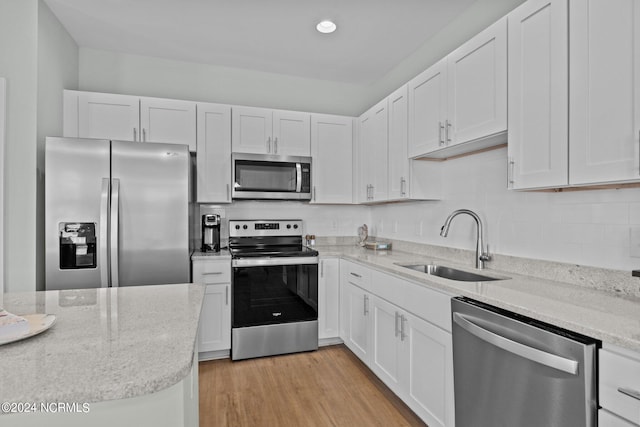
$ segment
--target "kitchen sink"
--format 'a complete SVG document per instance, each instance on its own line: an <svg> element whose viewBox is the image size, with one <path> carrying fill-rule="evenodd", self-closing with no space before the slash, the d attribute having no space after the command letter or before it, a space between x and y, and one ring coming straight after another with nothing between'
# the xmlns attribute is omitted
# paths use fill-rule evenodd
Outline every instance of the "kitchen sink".
<svg viewBox="0 0 640 427"><path fill-rule="evenodd" d="M505 277L493 277L466 271L460 270L454 268L433 264L417 264L405 265L397 264L403 267L431 275L436 276L455 281L472 282L492 281L510 279Z"/></svg>

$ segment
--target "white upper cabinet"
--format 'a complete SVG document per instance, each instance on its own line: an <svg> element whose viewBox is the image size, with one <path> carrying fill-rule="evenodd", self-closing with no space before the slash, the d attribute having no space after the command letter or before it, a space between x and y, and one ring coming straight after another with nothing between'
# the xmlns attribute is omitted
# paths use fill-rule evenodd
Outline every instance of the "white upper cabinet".
<svg viewBox="0 0 640 427"><path fill-rule="evenodd" d="M447 56L448 111L445 131L448 146L464 143L482 138L488 138L507 131L507 19L502 18ZM502 142L507 141L503 135Z"/></svg>
<svg viewBox="0 0 640 427"><path fill-rule="evenodd" d="M569 37L570 49L569 111L570 153L569 180L571 185L594 184L609 182L621 182L640 179L639 159L640 131L640 2L636 0L582 0L570 3Z"/></svg>
<svg viewBox="0 0 640 427"><path fill-rule="evenodd" d="M65 91L64 101L70 105L65 106L64 127L64 136L86 138L111 139L129 141L140 141L139 122L139 97L122 95L100 93ZM75 116L73 112L73 103L76 103Z"/></svg>
<svg viewBox="0 0 640 427"><path fill-rule="evenodd" d="M409 95L409 146L408 153L409 157L444 158L492 146L506 141L507 117L507 23L505 17L480 33L408 83Z"/></svg>
<svg viewBox="0 0 640 427"><path fill-rule="evenodd" d="M311 114L311 147L313 163L312 168L312 203L349 204L353 202L353 125L354 119L350 117L315 114Z"/></svg>
<svg viewBox="0 0 640 427"><path fill-rule="evenodd" d="M129 141L167 143L188 145L190 151L196 151L196 103L192 102L157 98L143 98L136 96L64 90L63 136L70 137L93 138Z"/></svg>
<svg viewBox="0 0 640 427"><path fill-rule="evenodd" d="M360 186L364 187L365 195L364 202L386 201L388 197L388 105L386 97L384 100L375 105L360 117L360 144L359 144L361 163L361 181Z"/></svg>
<svg viewBox="0 0 640 427"><path fill-rule="evenodd" d="M197 103L197 201L201 203L231 203L231 107L226 105L203 103Z"/></svg>
<svg viewBox="0 0 640 427"><path fill-rule="evenodd" d="M142 137L141 142L171 143L188 145L191 151L196 151L196 103L192 102L176 100L155 98L140 98L140 124Z"/></svg>
<svg viewBox="0 0 640 427"><path fill-rule="evenodd" d="M514 189L562 186L568 184L568 71L567 67L568 61L568 0L529 0L508 15L509 37L508 51L509 61L509 111L508 136L509 168L508 187Z"/></svg>
<svg viewBox="0 0 640 427"><path fill-rule="evenodd" d="M280 155L303 156L310 156L310 114L302 112L273 110L273 147L272 154Z"/></svg>
<svg viewBox="0 0 640 427"><path fill-rule="evenodd" d="M388 196L390 200L408 198L409 173L408 144L407 134L408 130L407 122L408 114L407 108L408 104L408 95L407 86L405 85L391 94L388 98Z"/></svg>
<svg viewBox="0 0 640 427"><path fill-rule="evenodd" d="M232 144L233 152L299 156L310 156L310 114L299 112L285 111L248 107L232 107Z"/></svg>
<svg viewBox="0 0 640 427"><path fill-rule="evenodd" d="M408 153L409 157L413 158L436 150L445 144L444 135L447 110L447 70L445 58L417 76L408 83L408 98L409 102L408 113L408 132L409 138Z"/></svg>

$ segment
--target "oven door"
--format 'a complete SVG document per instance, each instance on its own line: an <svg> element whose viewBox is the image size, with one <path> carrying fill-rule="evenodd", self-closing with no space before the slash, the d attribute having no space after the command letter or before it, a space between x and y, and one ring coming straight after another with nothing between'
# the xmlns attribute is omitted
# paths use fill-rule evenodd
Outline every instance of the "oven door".
<svg viewBox="0 0 640 427"><path fill-rule="evenodd" d="M233 272L232 287L232 327L236 328L317 320L318 298L318 257L276 257L274 258L256 258L236 259L232 261Z"/></svg>

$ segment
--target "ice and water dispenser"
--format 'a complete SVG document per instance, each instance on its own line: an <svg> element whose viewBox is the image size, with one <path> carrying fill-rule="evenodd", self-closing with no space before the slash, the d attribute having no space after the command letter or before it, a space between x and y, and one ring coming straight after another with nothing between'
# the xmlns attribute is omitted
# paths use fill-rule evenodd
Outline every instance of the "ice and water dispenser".
<svg viewBox="0 0 640 427"><path fill-rule="evenodd" d="M59 239L60 269L73 269L96 268L97 264L96 239L96 223L63 222L59 224Z"/></svg>

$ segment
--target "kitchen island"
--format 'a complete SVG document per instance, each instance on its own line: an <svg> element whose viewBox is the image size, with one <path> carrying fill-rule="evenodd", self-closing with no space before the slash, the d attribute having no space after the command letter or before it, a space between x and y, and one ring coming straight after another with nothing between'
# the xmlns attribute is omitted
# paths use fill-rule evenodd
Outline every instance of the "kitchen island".
<svg viewBox="0 0 640 427"><path fill-rule="evenodd" d="M18 315L34 313L54 314L57 319L52 328L32 338L0 346L0 426L105 426L110 425L163 426L198 426L197 330L204 293L204 286L192 284L167 285L54 291L8 294L4 296L5 309Z"/></svg>

